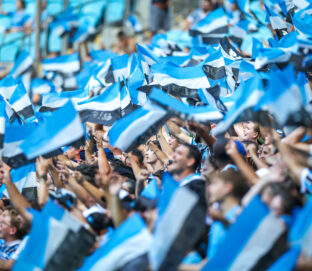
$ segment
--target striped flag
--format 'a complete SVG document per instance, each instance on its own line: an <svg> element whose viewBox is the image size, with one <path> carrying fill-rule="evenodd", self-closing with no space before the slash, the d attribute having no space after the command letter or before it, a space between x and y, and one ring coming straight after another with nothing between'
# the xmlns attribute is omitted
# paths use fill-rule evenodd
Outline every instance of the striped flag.
<svg viewBox="0 0 312 271"><path fill-rule="evenodd" d="M33 64L33 60L29 54L26 50L22 50L18 55L16 61L15 59L14 65L10 73L11 76L15 79L31 69Z"/></svg>
<svg viewBox="0 0 312 271"><path fill-rule="evenodd" d="M185 67L177 67L172 64L169 63L165 64L153 64L151 71L153 75L153 81L149 85L139 88L139 90L149 93L153 87L157 87L162 89L176 96L181 97L197 97L197 90L200 88L209 88L210 84L208 79L202 67L203 66Z"/></svg>
<svg viewBox="0 0 312 271"><path fill-rule="evenodd" d="M154 88L149 96L150 100L163 108L172 114L184 120L195 121L203 123L208 123L216 121L220 121L223 117L223 114L222 114L211 106L201 106L197 107L189 106L161 91L161 90Z"/></svg>
<svg viewBox="0 0 312 271"><path fill-rule="evenodd" d="M93 254L87 258L85 260L79 271L92 271L103 270L112 271L121 269L126 266L131 266L133 261L145 256L150 247L152 239L151 235L139 214L135 213L121 224L115 230L111 235L106 243L93 252ZM148 262L146 261L141 265L137 266L131 270L145 270L148 266Z"/></svg>
<svg viewBox="0 0 312 271"><path fill-rule="evenodd" d="M211 132L215 135L223 133L231 127L235 122L242 121L243 118L246 118L246 120L252 120L253 115L247 114L244 115L247 109L253 108L256 104L257 105L260 99L264 94L263 84L261 79L257 75L239 86L237 90L233 93L236 95L234 104L228 111L225 115L223 120L219 123L217 125Z"/></svg>
<svg viewBox="0 0 312 271"><path fill-rule="evenodd" d="M218 80L225 77L226 76L225 67L225 62L221 51L220 49L206 59L203 64L203 69L207 77L214 80Z"/></svg>
<svg viewBox="0 0 312 271"><path fill-rule="evenodd" d="M191 250L203 233L205 228L205 214L206 210L199 205L199 196L185 187L179 187L179 183L172 179L171 175L168 173L163 173L163 190L159 197L158 204L159 211L153 235L153 240L149 252L149 258L151 270L176 270L188 250Z"/></svg>
<svg viewBox="0 0 312 271"><path fill-rule="evenodd" d="M4 141L5 129L7 116L6 111L6 106L7 106L3 99L0 99L0 152L3 148Z"/></svg>
<svg viewBox="0 0 312 271"><path fill-rule="evenodd" d="M84 136L84 131L79 115L76 111L72 103L73 102L68 101L63 107L56 111L41 124L29 135L25 139L20 146L19 146L28 159L32 159L38 156L50 153L57 150L61 147L72 144Z"/></svg>
<svg viewBox="0 0 312 271"><path fill-rule="evenodd" d="M147 103L142 107L137 109L128 115L117 121L114 124L109 131L108 135L110 145L117 147L123 151L127 151L138 146L146 141L149 137L153 135L158 131L159 127L168 120L169 116L165 110L158 106L148 103Z"/></svg>
<svg viewBox="0 0 312 271"><path fill-rule="evenodd" d="M286 22L285 23L281 17L280 17L266 5L265 4L265 8L267 13L266 21L271 24L272 28L275 30L278 37L280 39L284 36L288 34Z"/></svg>
<svg viewBox="0 0 312 271"><path fill-rule="evenodd" d="M35 163L31 163L31 164L26 165L10 171L12 181L15 185L20 193L26 198L29 199L36 199L37 197L37 185L36 170ZM0 195L4 196L9 197L7 190L3 184L0 188Z"/></svg>
<svg viewBox="0 0 312 271"><path fill-rule="evenodd" d="M50 58L44 59L43 58L42 65L44 72L58 72L62 74L78 72L80 69L80 64L79 57L78 53L74 53L72 54L59 56L54 58Z"/></svg>
<svg viewBox="0 0 312 271"><path fill-rule="evenodd" d="M32 94L44 94L52 92L55 92L55 88L53 84L49 81L45 79L37 78L33 78L35 79L31 80L31 90Z"/></svg>
<svg viewBox="0 0 312 271"><path fill-rule="evenodd" d="M223 242L219 245L215 254L201 270L237 270L241 271L254 270L265 270L286 251L287 248L285 240L285 229L279 218L272 214L266 205L261 200L257 195L244 210L237 219L235 223L230 226Z"/></svg>
<svg viewBox="0 0 312 271"><path fill-rule="evenodd" d="M87 122L85 121L106 125L112 125L116 120L121 118L121 113L120 90L120 84L119 82L112 85L106 89L103 93L99 95L78 103L76 108L81 118L82 122Z"/></svg>
<svg viewBox="0 0 312 271"><path fill-rule="evenodd" d="M190 35L193 36L198 36L198 35L202 36L202 41L207 44L215 44L228 33L228 19L223 9L222 8L218 8L210 13L196 25L190 30Z"/></svg>

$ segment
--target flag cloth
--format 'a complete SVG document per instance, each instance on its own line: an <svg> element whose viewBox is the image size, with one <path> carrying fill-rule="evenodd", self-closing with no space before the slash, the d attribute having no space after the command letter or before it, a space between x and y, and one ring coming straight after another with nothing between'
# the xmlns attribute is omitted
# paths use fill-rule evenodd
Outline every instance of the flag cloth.
<svg viewBox="0 0 312 271"><path fill-rule="evenodd" d="M27 71L28 71L32 68L33 62L33 60L29 54L26 50L22 50L18 55L13 67L10 73L11 76L16 79L18 77L22 75Z"/></svg>
<svg viewBox="0 0 312 271"><path fill-rule="evenodd" d="M137 109L128 115L117 121L114 124L109 131L108 136L110 145L114 146L124 151L127 151L138 146L143 143L152 135L157 131L161 125L167 121L169 117L166 111L160 107L152 104L147 103L141 108Z"/></svg>
<svg viewBox="0 0 312 271"><path fill-rule="evenodd" d="M67 73L71 73L78 72L80 69L80 64L79 57L78 53L74 53L74 54L58 56L59 57L44 59L42 62L42 66L44 71L47 72L57 72L65 74Z"/></svg>
<svg viewBox="0 0 312 271"><path fill-rule="evenodd" d="M179 187L179 183L172 179L171 175L168 173L163 173L163 190L158 201L158 206L159 210L152 241L149 252L149 258L151 270L176 270L188 250L192 249L194 245L201 236L204 231L205 225L205 208L199 205L199 196L185 187Z"/></svg>
<svg viewBox="0 0 312 271"><path fill-rule="evenodd" d="M132 261L147 253L150 247L152 238L144 222L139 214L134 214L121 224L116 229L112 234L107 242L102 246L95 250L93 254L86 259L79 271L117 270L122 268L127 265L131 264ZM141 267L133 270L144 270L146 266Z"/></svg>
<svg viewBox="0 0 312 271"><path fill-rule="evenodd" d="M285 246L274 246L278 242L282 242L285 229L279 219L271 213L267 206L262 202L259 196L256 196L244 210L237 219L235 223L230 226L223 242L219 245L215 254L202 269L203 270L260 270L265 270L280 256L286 251L287 248L285 240L284 242ZM270 253L274 250L274 254ZM244 234L241 234L243 230Z"/></svg>
<svg viewBox="0 0 312 271"><path fill-rule="evenodd" d="M20 193L27 199L32 200L37 198L37 185L36 170L35 163L31 163L31 164L26 165L16 169L12 169L10 172L11 177L12 181L15 185ZM9 197L7 190L3 184L0 188L0 194Z"/></svg>
<svg viewBox="0 0 312 271"><path fill-rule="evenodd" d="M71 101L69 101L60 109L56 111L43 123L28 136L20 146L21 149L28 159L31 159L41 155L47 154L51 152L56 150L61 147L72 144L84 136L84 132L79 115L76 111Z"/></svg>

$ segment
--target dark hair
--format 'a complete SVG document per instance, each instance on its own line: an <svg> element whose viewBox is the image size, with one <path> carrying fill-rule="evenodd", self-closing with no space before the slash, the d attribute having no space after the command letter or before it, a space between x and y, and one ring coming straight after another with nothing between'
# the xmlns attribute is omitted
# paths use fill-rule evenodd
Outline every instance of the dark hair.
<svg viewBox="0 0 312 271"><path fill-rule="evenodd" d="M131 180L135 179L135 178L132 168L124 165L123 163L122 166L115 167L113 171L124 177L127 177L129 179L133 179Z"/></svg>
<svg viewBox="0 0 312 271"><path fill-rule="evenodd" d="M200 168L201 162L202 157L200 152L196 146L184 143L182 145L188 148L189 153L188 154L188 158L194 158L195 161L193 165L192 164L192 169L195 171Z"/></svg>
<svg viewBox="0 0 312 271"><path fill-rule="evenodd" d="M138 157L139 162L142 166L144 159L142 152L137 149L136 149L132 151L132 155L136 156L137 157Z"/></svg>
<svg viewBox="0 0 312 271"><path fill-rule="evenodd" d="M82 164L78 166L73 170L79 171L82 175L83 173L84 178L89 182L95 185L95 177L98 167L96 165L86 164Z"/></svg>
<svg viewBox="0 0 312 271"><path fill-rule="evenodd" d="M231 183L233 187L232 190L231 195L232 195L238 199L242 199L243 197L247 192L249 188L245 179L242 174L235 170L231 168L230 169L216 173L214 176L221 179L225 182L227 183Z"/></svg>
<svg viewBox="0 0 312 271"><path fill-rule="evenodd" d="M128 190L129 194L133 194L134 196L135 192L136 181L132 179L128 179L123 183L128 185Z"/></svg>
<svg viewBox="0 0 312 271"><path fill-rule="evenodd" d="M88 223L89 223L93 230L99 234L101 231L109 227L113 227L113 223L111 219L105 214L99 213L91 213L86 219Z"/></svg>

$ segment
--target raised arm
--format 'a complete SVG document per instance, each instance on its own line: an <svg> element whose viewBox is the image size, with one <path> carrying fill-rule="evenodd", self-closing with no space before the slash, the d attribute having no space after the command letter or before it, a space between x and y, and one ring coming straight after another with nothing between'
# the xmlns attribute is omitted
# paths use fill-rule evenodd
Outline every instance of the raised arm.
<svg viewBox="0 0 312 271"><path fill-rule="evenodd" d="M192 138L182 131L179 126L170 120L166 122L166 125L171 134L173 135L182 142L190 144L192 142Z"/></svg>

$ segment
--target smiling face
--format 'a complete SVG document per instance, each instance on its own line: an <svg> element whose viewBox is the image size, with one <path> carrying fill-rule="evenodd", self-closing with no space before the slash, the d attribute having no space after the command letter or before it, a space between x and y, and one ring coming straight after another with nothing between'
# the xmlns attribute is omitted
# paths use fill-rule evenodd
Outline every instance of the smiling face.
<svg viewBox="0 0 312 271"><path fill-rule="evenodd" d="M258 152L259 156L259 159L265 162L266 160L266 158L270 157L272 155L273 147L272 145L264 145L260 147Z"/></svg>
<svg viewBox="0 0 312 271"><path fill-rule="evenodd" d="M259 134L256 130L257 130L256 126L254 122L249 121L249 122L244 123L243 138L243 140L250 140L255 141L257 138Z"/></svg>
<svg viewBox="0 0 312 271"><path fill-rule="evenodd" d="M195 159L189 157L189 150L186 146L182 145L178 146L180 147L177 147L172 157L172 162L168 167L168 171L173 174L180 174L185 170L192 168L193 164L195 163Z"/></svg>

